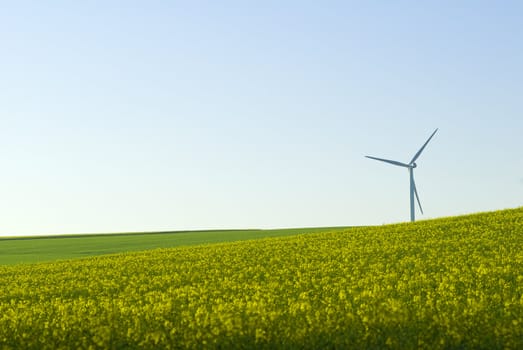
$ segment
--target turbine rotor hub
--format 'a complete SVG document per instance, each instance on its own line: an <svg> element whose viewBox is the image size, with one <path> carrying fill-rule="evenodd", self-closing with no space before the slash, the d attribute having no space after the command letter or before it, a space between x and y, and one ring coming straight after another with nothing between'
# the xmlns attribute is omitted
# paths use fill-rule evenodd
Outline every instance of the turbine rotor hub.
<svg viewBox="0 0 523 350"><path fill-rule="evenodd" d="M411 167L414 168L418 167L416 166L418 165L414 162L415 163L412 163Z"/></svg>

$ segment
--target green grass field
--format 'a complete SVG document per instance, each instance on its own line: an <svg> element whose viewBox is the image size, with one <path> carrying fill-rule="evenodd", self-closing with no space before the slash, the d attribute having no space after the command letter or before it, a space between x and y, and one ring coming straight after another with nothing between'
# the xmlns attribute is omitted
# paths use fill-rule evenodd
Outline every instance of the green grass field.
<svg viewBox="0 0 523 350"><path fill-rule="evenodd" d="M18 237L0 238L0 265L8 264L47 262L56 260L80 258L101 255L153 249L158 248L167 248L212 243L227 242L294 235L302 233L309 233L347 229L343 227L325 227L321 228L302 228L263 230L224 230L157 232L139 233L97 234L69 235L63 235L39 237Z"/></svg>

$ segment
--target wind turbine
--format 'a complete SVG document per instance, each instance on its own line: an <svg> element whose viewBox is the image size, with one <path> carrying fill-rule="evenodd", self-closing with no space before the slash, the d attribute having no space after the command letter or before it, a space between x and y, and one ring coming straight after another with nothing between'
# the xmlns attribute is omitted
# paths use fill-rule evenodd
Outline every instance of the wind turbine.
<svg viewBox="0 0 523 350"><path fill-rule="evenodd" d="M415 213L414 196L415 194L421 213L423 214L422 208L416 188L414 180L413 172L417 165L415 162L421 154L438 129L436 129L423 145L414 156L408 164L392 160L385 159L369 156L365 156L365 157L376 160L385 162L394 165L403 167L408 168L409 172L410 182L410 212L411 222L415 222Z"/></svg>

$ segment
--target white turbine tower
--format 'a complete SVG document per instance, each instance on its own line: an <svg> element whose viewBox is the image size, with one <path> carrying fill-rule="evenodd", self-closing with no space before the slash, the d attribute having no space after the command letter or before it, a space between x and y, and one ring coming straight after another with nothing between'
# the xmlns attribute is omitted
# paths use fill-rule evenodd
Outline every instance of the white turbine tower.
<svg viewBox="0 0 523 350"><path fill-rule="evenodd" d="M438 130L437 128L424 144L418 151L414 156L411 161L407 164L401 162L369 156L365 156L368 158L381 161L398 166L408 168L409 172L410 182L410 212L411 222L415 221L415 214L414 195L415 195L421 212L423 215L423 212L419 198L416 188L414 180L413 171L417 166L415 162L421 154L431 139Z"/></svg>

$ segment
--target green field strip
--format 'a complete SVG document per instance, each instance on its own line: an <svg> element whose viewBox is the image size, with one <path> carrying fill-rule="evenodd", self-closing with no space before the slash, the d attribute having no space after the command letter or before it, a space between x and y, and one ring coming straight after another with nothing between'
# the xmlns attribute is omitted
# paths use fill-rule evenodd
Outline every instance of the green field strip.
<svg viewBox="0 0 523 350"><path fill-rule="evenodd" d="M261 230L257 229L241 230L211 230L189 231L123 233L109 234L89 234L19 237L10 237L0 238L0 265L26 263L48 262L57 260L81 258L92 256L162 248L166 248L213 243L217 243L285 236L300 234L347 229L344 227L320 227L318 228L297 228Z"/></svg>

